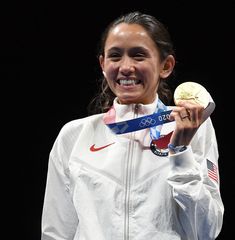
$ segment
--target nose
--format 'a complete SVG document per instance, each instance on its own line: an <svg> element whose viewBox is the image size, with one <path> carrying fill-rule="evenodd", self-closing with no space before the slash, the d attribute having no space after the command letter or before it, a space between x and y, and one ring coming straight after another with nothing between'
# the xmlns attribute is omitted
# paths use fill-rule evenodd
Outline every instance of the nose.
<svg viewBox="0 0 235 240"><path fill-rule="evenodd" d="M124 57L126 58L123 58L120 64L119 71L124 75L129 75L135 71L135 69L132 59L128 57Z"/></svg>

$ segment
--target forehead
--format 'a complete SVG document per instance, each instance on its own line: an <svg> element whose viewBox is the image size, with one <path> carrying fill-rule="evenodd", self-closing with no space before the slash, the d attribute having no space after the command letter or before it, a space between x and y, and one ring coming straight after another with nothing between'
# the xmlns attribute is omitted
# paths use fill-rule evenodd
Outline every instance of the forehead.
<svg viewBox="0 0 235 240"><path fill-rule="evenodd" d="M105 45L110 47L111 46L119 45L120 44L124 44L129 46L132 45L145 45L148 47L155 47L155 44L149 35L145 28L140 25L136 24L133 24L121 23L110 30Z"/></svg>

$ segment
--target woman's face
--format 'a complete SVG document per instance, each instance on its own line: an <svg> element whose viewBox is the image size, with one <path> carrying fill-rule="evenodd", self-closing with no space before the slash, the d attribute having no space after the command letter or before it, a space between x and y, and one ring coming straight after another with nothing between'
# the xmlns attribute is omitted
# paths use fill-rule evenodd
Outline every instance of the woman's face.
<svg viewBox="0 0 235 240"><path fill-rule="evenodd" d="M153 102L155 98L159 82L159 77L165 77L164 73L164 67L165 61L161 63L159 53L154 42L148 35L145 29L141 26L137 24L131 24L121 23L111 30L107 38L104 51L104 56L100 56L100 63L105 77L111 90L118 98L119 103L123 104L138 103L148 104Z"/></svg>

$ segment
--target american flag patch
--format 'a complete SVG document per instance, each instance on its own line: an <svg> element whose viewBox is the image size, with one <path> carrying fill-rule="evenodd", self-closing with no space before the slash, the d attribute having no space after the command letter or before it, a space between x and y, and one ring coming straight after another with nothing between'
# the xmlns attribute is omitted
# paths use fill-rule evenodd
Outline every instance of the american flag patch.
<svg viewBox="0 0 235 240"><path fill-rule="evenodd" d="M208 175L209 177L217 182L218 182L218 171L217 167L214 163L207 159L207 163Z"/></svg>

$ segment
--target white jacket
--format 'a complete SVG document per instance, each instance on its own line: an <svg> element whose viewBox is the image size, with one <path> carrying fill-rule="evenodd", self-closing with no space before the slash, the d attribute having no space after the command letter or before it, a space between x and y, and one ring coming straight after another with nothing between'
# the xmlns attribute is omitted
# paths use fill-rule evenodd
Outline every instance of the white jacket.
<svg viewBox="0 0 235 240"><path fill-rule="evenodd" d="M215 133L210 117L200 127L187 150L169 157L161 157L153 154L149 148L150 140L149 128L121 135L115 135L104 123L102 113L81 119L71 121L62 128L56 140L50 153L47 181L42 218L42 240L180 240L206 240L215 239L221 230L223 219L224 208L221 198L219 187L218 152ZM156 103L145 105L138 105L138 109L133 105L119 105L115 100L114 105L116 112L116 122L154 113ZM207 163L208 159L217 170L218 182L209 177ZM175 122L164 124L164 131L169 132Z"/></svg>

